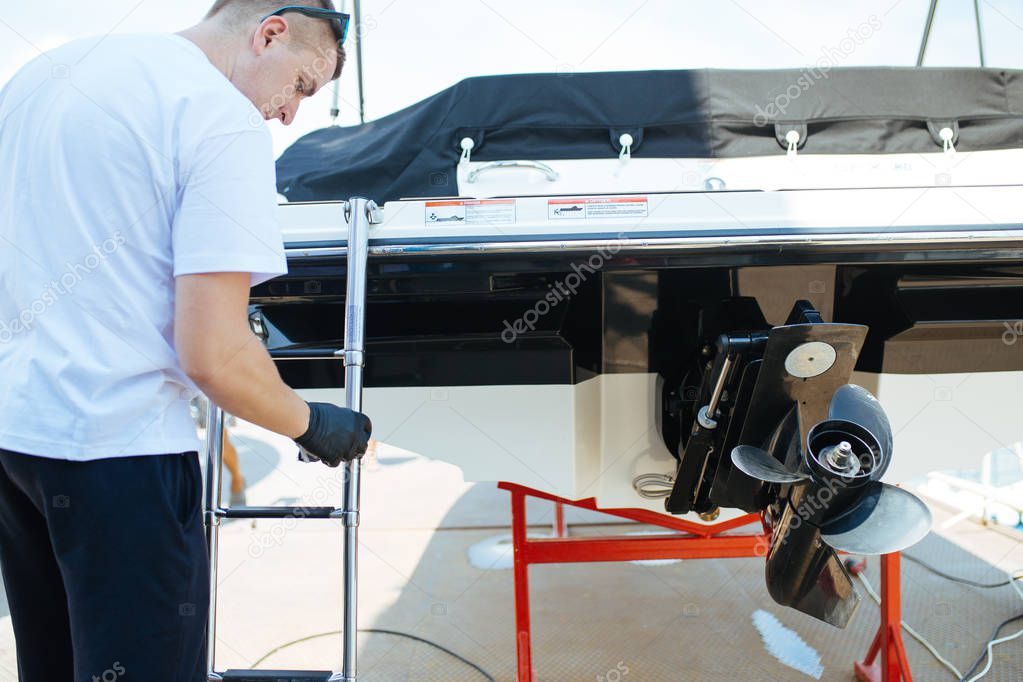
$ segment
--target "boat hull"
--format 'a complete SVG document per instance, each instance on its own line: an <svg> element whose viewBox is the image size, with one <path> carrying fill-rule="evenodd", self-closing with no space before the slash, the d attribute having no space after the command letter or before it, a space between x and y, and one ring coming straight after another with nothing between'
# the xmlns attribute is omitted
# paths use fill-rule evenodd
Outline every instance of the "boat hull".
<svg viewBox="0 0 1023 682"><path fill-rule="evenodd" d="M942 261L915 247L916 257L877 262L776 263L795 256L775 253L773 265L716 265L655 262L636 257L608 258L599 263L569 257L375 259L370 262L365 409L373 418L378 439L459 466L470 481L509 480L573 499L595 497L601 506L664 509L663 501L643 499L633 491L632 478L642 473L672 473L681 431L667 404L671 394L684 401L695 384L708 345L720 334L782 325L795 300L808 300L826 321L860 324L870 328L852 380L877 394L893 422L897 451L887 480L903 481L930 470L963 466L1020 437L1014 406L1023 401L1023 341L1016 329L1023 316L1023 263L972 250L972 260ZM343 403L341 362L324 358L342 345L344 259L293 257L289 275L254 292L253 311L267 331L267 344L278 357L283 378L307 398Z"/></svg>

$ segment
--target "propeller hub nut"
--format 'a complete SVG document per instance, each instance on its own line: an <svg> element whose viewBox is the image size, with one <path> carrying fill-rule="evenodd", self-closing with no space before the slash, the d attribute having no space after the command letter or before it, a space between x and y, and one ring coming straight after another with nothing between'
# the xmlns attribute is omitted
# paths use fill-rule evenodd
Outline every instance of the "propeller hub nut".
<svg viewBox="0 0 1023 682"><path fill-rule="evenodd" d="M824 454L824 459L831 468L840 473L848 475L855 475L860 469L860 464L858 459L853 452L852 445L847 441L843 441L828 449Z"/></svg>

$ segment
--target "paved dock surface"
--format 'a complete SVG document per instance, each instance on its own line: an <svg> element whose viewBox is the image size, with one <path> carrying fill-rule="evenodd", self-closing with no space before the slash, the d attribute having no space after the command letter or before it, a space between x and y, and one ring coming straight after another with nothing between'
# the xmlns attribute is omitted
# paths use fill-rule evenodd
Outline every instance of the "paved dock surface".
<svg viewBox="0 0 1023 682"><path fill-rule="evenodd" d="M772 614L820 655L820 680L852 680L852 661L863 657L878 624L878 608L866 595L850 627L841 631L772 603L763 584L763 561L755 558L674 562L651 566L625 562L531 567L534 662L538 680L614 682L688 680L794 680L815 678L783 664L766 649L751 617L758 609ZM361 543L360 619L363 628L395 630L431 640L460 654L502 681L515 679L514 601L511 569L475 567L467 558L470 547L510 532L508 495L491 484L465 484L457 468L382 445L377 464L364 471ZM217 668L247 668L284 643L313 637L275 652L258 665L265 668L328 668L340 665L339 635L315 636L339 630L340 524L331 520L229 521L222 532ZM945 581L908 562L903 563L903 616L961 670L977 656L995 624L1023 610L1023 600L1009 587L981 590ZM241 423L233 434L249 484L249 504L334 504L341 491L340 471L295 462L291 443ZM990 583L1004 579L1004 570L1023 568L1023 535L987 529L968 521L941 529L949 514L936 508L936 530L910 553L951 573ZM458 660L422 643L383 633L360 634L360 678L366 682L483 680L483 676ZM571 535L612 535L653 529L588 512L569 512ZM996 665L985 681L1023 680L1023 638L996 648ZM905 637L914 680L953 680L918 643ZM13 637L5 603L0 605L0 682L17 680ZM550 505L539 501L530 507L530 522L537 533L548 532L554 515ZM877 588L879 561L871 560L866 574Z"/></svg>

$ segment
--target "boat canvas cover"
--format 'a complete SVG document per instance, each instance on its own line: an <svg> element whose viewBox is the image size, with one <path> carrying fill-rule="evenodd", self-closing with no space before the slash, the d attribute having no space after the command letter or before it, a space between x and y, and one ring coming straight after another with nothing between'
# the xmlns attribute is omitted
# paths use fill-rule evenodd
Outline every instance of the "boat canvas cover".
<svg viewBox="0 0 1023 682"><path fill-rule="evenodd" d="M705 70L513 75L470 78L404 110L359 126L322 128L299 139L277 160L278 190L290 201L323 201L365 196L381 202L413 197L457 196L457 171L464 137L473 139L472 161L602 159L618 156L622 134L632 135L631 156L638 158L716 158L776 155L785 151L795 129L799 154L873 154L941 151L944 131L958 151L1023 148L1023 71L986 68L821 68L786 70Z"/></svg>

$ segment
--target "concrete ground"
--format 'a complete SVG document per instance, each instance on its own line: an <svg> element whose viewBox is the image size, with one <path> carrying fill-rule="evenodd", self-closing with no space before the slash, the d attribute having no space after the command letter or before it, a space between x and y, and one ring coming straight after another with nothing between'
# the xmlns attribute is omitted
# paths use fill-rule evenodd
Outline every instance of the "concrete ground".
<svg viewBox="0 0 1023 682"><path fill-rule="evenodd" d="M653 564L616 563L532 567L531 572L534 662L538 680L656 681L667 680L771 680L814 679L779 661L765 647L751 619L757 609L772 614L820 655L821 680L850 680L853 661L864 654L878 624L877 607L866 595L850 627L841 631L774 604L764 589L762 559L727 559ZM472 565L469 549L510 531L508 495L491 484L465 484L457 468L382 445L376 466L369 462L364 473L361 540L360 627L400 631L433 641L474 662L498 680L515 680L514 598L508 543L492 542L491 569ZM338 633L340 621L340 524L333 521L290 520L226 523L221 534L217 668L336 668L340 663ZM971 664L996 623L1023 610L1023 604L1009 586L987 591L950 583L904 561L904 617L961 670ZM232 433L249 483L249 504L334 504L340 497L341 472L296 462L291 442L241 423ZM910 553L940 565L945 571L983 581L999 581L1006 570L1023 568L1023 536L990 530L967 521L942 529L948 514L936 509L936 531ZM360 634L360 680L484 680L484 676L464 663L421 642L379 632ZM610 535L651 529L591 513L569 513L572 535ZM1023 638L999 647L990 680L1023 680ZM906 637L908 655L916 680L952 680L919 644ZM0 682L16 679L13 637L5 603L0 605ZM539 502L529 509L536 533L548 531L554 513L550 505ZM871 561L867 576L878 587L878 561Z"/></svg>

